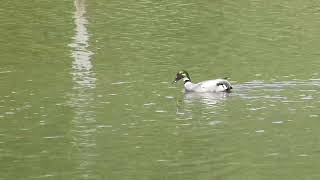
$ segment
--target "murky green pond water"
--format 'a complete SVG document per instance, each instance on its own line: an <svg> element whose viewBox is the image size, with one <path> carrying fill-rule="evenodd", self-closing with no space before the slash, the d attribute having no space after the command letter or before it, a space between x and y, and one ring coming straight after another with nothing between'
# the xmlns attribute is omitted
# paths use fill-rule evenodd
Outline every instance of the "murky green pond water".
<svg viewBox="0 0 320 180"><path fill-rule="evenodd" d="M211 1L177 0L105 1L99 0L51 1L47 0L27 2L12 0L2 3L0 10L0 44L0 180L37 179L120 179L148 180L152 179L191 180L233 179L242 180L318 180L320 176L320 115L319 111L320 101L320 32L320 2L312 0L274 1L253 0L247 1ZM180 69L187 69L194 82L228 76L234 87L232 94L184 94L182 84L170 85L176 73Z"/></svg>

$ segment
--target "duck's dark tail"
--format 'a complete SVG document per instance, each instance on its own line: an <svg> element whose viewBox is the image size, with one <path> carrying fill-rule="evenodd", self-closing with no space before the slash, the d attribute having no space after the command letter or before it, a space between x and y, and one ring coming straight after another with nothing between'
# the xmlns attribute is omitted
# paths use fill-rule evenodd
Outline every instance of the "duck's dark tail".
<svg viewBox="0 0 320 180"><path fill-rule="evenodd" d="M221 86L224 90L224 91L229 93L230 91L231 93L231 89L233 89L231 85L228 81L223 81L218 83L217 82L217 86Z"/></svg>
<svg viewBox="0 0 320 180"><path fill-rule="evenodd" d="M230 93L233 88L231 87L233 86L231 86L227 88L226 91L226 92Z"/></svg>

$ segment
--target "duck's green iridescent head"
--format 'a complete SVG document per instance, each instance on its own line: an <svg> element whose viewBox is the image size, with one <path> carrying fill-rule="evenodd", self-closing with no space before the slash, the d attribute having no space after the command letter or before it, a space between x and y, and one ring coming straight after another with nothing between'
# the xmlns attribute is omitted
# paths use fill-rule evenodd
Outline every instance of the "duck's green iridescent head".
<svg viewBox="0 0 320 180"><path fill-rule="evenodd" d="M176 75L176 77L174 81L172 82L175 83L181 79L186 78L188 78L191 82L191 79L187 71L183 70L179 71Z"/></svg>

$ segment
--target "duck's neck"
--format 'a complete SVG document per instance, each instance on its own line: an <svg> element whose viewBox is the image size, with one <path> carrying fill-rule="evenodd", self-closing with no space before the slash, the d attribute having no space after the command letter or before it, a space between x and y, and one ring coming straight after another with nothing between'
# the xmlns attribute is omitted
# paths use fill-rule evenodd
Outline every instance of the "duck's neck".
<svg viewBox="0 0 320 180"><path fill-rule="evenodd" d="M188 77L185 77L182 79L184 82L185 85L187 82L191 82L191 81Z"/></svg>

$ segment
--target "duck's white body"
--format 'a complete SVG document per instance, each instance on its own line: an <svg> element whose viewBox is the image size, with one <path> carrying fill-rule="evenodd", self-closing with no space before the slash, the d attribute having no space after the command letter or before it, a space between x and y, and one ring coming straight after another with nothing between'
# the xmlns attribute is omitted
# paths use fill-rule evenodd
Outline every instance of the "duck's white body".
<svg viewBox="0 0 320 180"><path fill-rule="evenodd" d="M189 78L185 77L183 79L184 83L185 91L190 92L199 92L203 93L210 92L230 92L232 88L230 83L227 80L223 79L219 79L203 81L195 84L191 82Z"/></svg>

